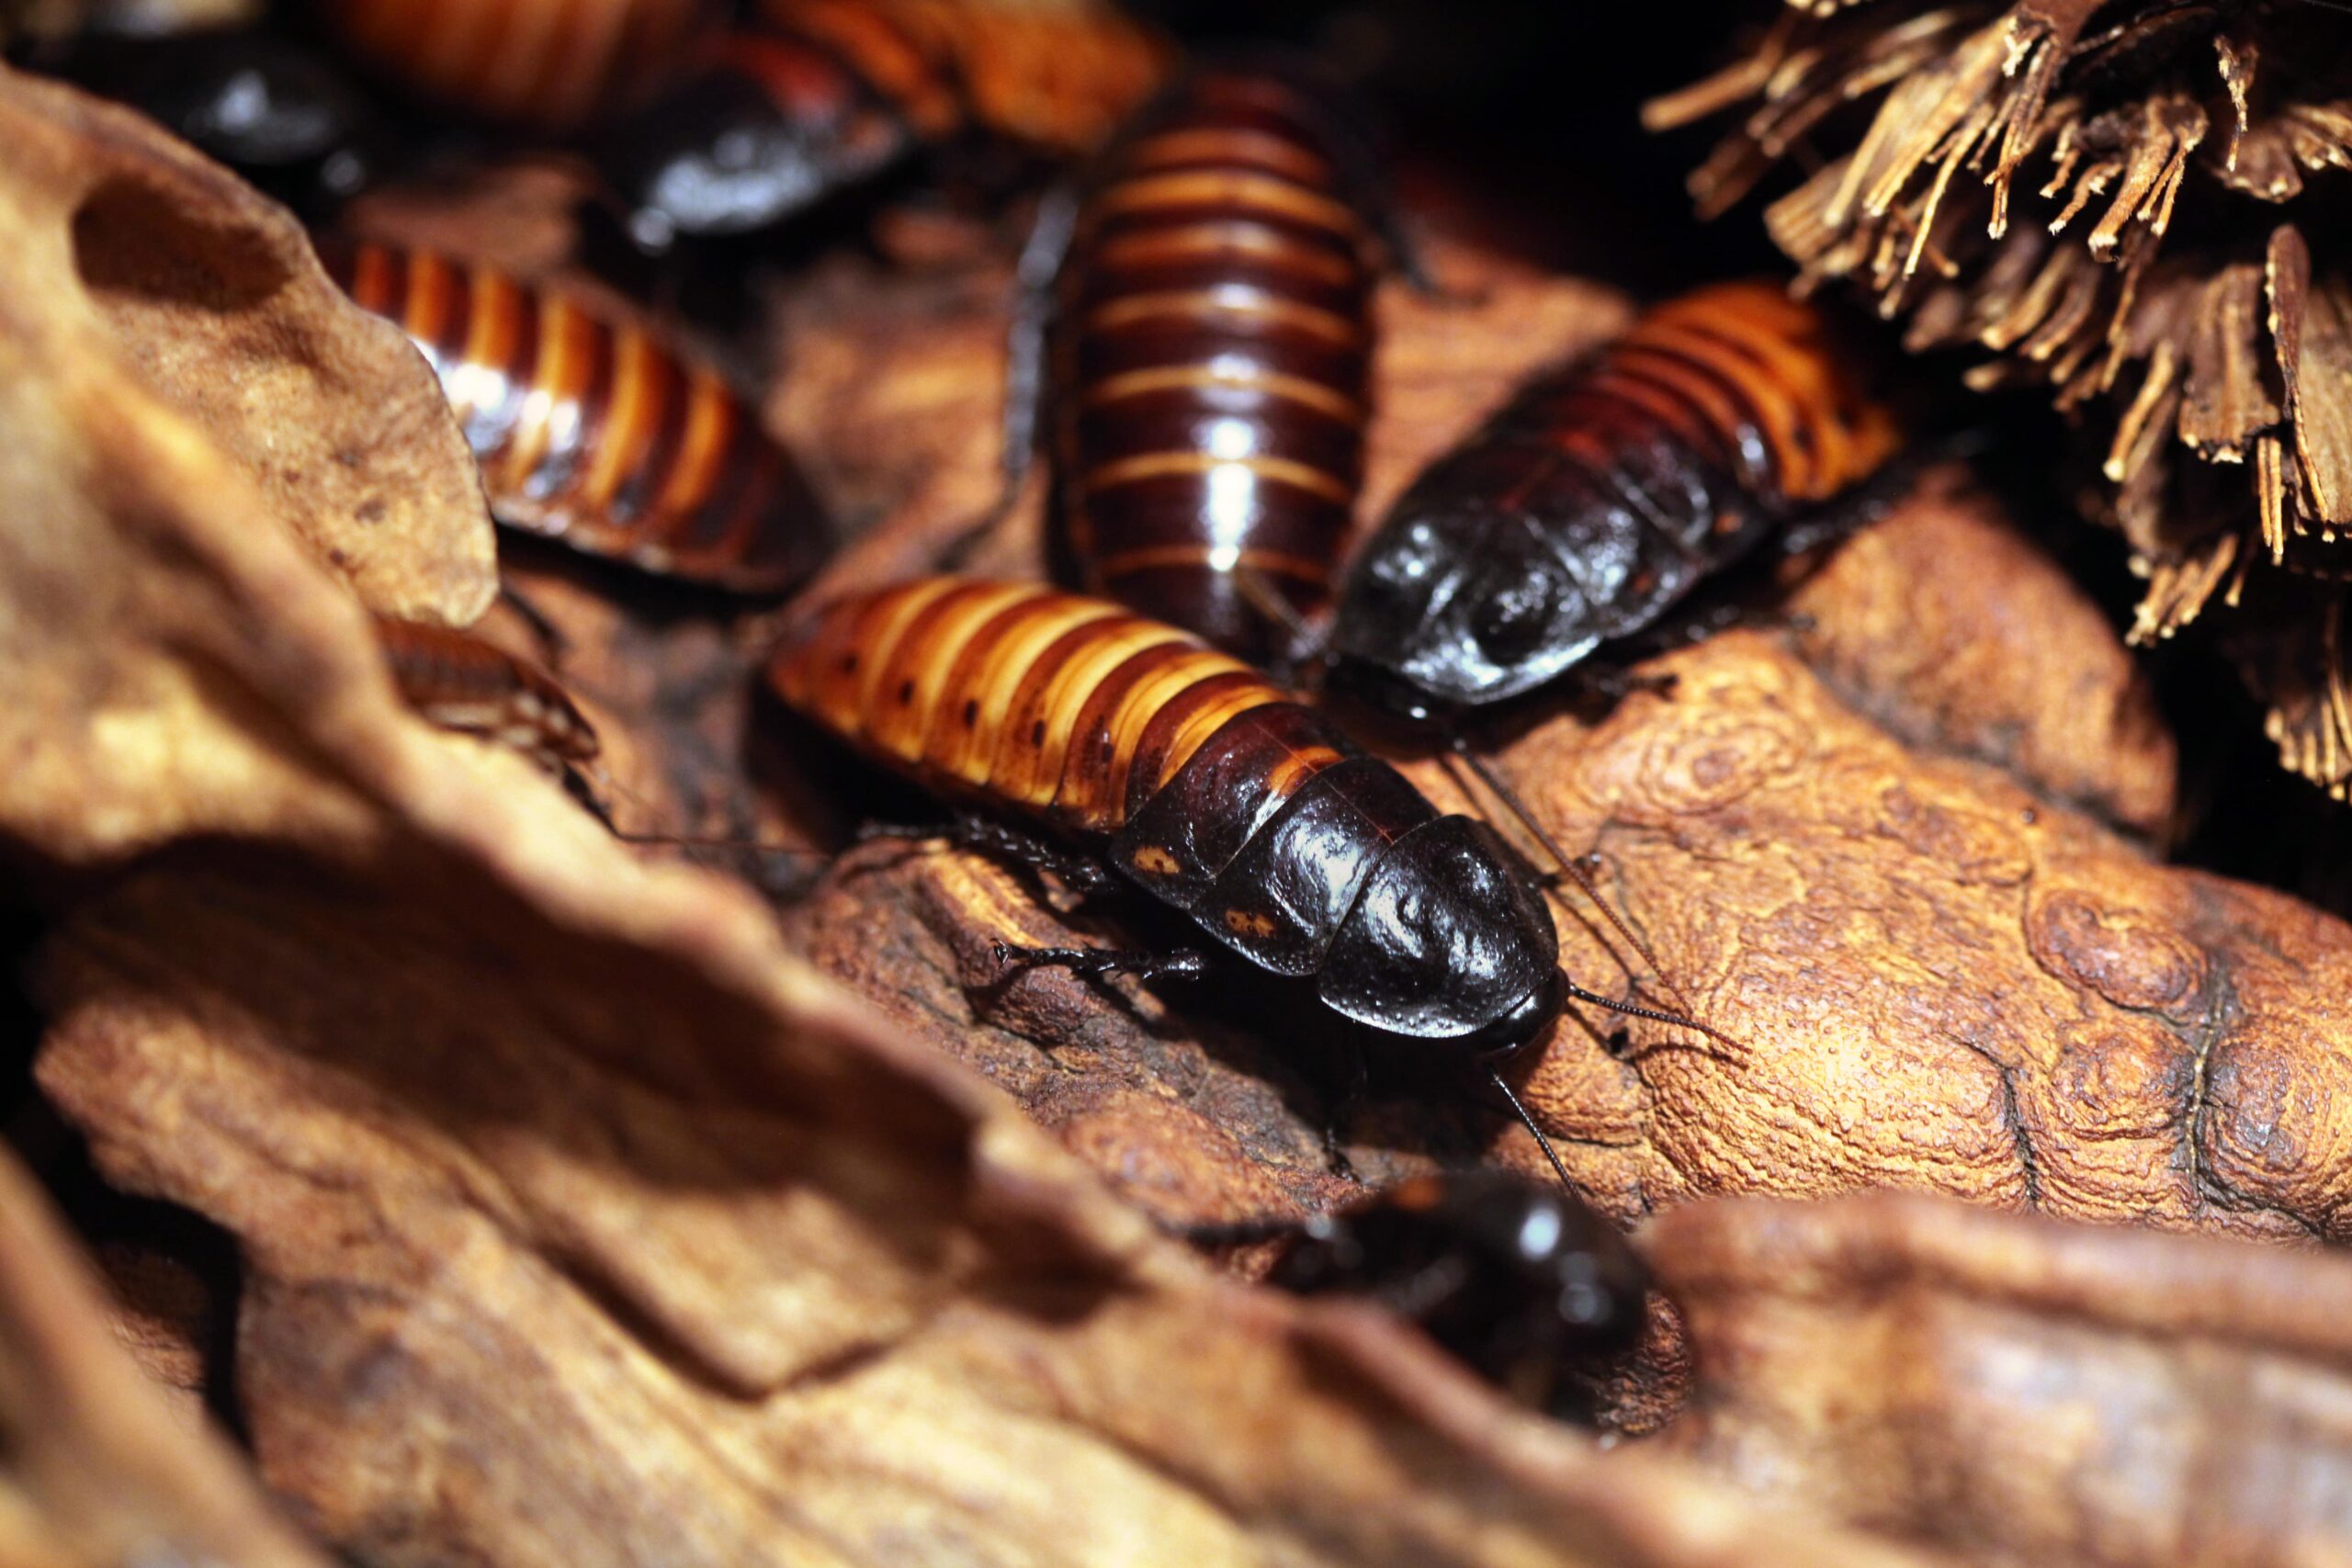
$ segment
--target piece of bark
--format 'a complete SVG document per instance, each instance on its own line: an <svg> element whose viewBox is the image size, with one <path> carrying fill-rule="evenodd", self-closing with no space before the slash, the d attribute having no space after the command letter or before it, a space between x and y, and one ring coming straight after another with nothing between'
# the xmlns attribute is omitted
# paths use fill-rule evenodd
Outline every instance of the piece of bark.
<svg viewBox="0 0 2352 1568"><path fill-rule="evenodd" d="M1681 1306L1699 1350L1690 1409L1660 1440L1759 1495L1804 1497L1865 1529L1949 1545L1983 1564L2074 1562L2110 1568L2262 1568L2352 1560L2352 1258L2218 1240L2068 1226L1915 1197L1874 1195L1805 1205L1758 1200L1695 1204L1664 1213L1644 1232L1647 1254Z"/></svg>
<svg viewBox="0 0 2352 1568"><path fill-rule="evenodd" d="M316 1568L322 1562L274 1517L226 1445L210 1430L181 1419L107 1335L107 1311L87 1261L77 1254L34 1183L10 1153L0 1149L0 1562L33 1568L108 1568L126 1563L234 1563L257 1568Z"/></svg>
<svg viewBox="0 0 2352 1568"><path fill-rule="evenodd" d="M496 863L373 894L273 863L187 857L125 885L78 918L45 968L59 1019L40 1074L116 1182L198 1204L239 1235L248 1256L239 1382L264 1473L328 1540L370 1562L710 1562L1112 1561L1129 1540L1184 1562L1860 1562L1850 1542L1721 1506L1680 1478L1511 1414L1411 1336L1365 1309L1311 1309L1211 1280L1080 1178L1005 1105L937 1055L845 1008L759 937L747 910L699 902L684 877L610 888L627 920L546 919ZM528 822L485 800L487 826L527 835Z"/></svg>
<svg viewBox="0 0 2352 1568"><path fill-rule="evenodd" d="M370 607L403 616L467 623L485 609L496 589L492 545L472 459L429 371L396 330L350 307L322 270L293 216L136 114L55 84L0 68L0 143L10 151L0 175L0 329L39 353L49 378L121 377L151 401L191 423L243 472L251 526L265 520L291 528L348 579Z"/></svg>

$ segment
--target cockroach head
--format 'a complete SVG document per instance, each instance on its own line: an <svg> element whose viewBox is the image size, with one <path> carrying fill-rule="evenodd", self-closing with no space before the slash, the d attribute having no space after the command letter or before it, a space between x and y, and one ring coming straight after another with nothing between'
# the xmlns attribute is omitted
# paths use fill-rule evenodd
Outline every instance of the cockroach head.
<svg viewBox="0 0 2352 1568"><path fill-rule="evenodd" d="M1433 500L1423 504L1408 495L1365 547L1351 570L1334 624L1332 648L1340 661L1335 680L1380 707L1403 714L1487 705L1523 694L1558 677L1598 646L1591 587L1524 519L1478 502Z"/></svg>
<svg viewBox="0 0 2352 1568"><path fill-rule="evenodd" d="M1319 968L1318 995L1334 1010L1391 1034L1445 1045L1470 1057L1516 1048L1543 1033L1565 1000L1550 910L1519 872L1509 850L1487 825L1470 817L1448 815L1411 830L1393 845L1371 873Z"/></svg>

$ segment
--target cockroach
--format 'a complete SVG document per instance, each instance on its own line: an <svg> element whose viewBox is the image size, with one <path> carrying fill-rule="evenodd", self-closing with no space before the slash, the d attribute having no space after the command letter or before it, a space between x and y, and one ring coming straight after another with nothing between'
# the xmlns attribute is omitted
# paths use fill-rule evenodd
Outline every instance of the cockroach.
<svg viewBox="0 0 2352 1568"><path fill-rule="evenodd" d="M1275 1239L1283 1244L1265 1282L1299 1295L1368 1298L1422 1328L1442 1348L1525 1406L1571 1419L1589 1415L1587 1399L1568 1374L1632 1348L1646 1323L1650 1272L1621 1232L1575 1193L1494 1168L1414 1177L1342 1209L1295 1222L1198 1227L1192 1239L1209 1247Z"/></svg>
<svg viewBox="0 0 2352 1568"><path fill-rule="evenodd" d="M1055 156L1092 149L1159 82L1167 52L1156 36L1102 4L1040 6L999 0L764 0L744 27L707 41L673 87L597 141L598 161L629 214L629 231L642 248L659 251L676 240L763 231L875 177L910 154L975 130Z"/></svg>
<svg viewBox="0 0 2352 1568"><path fill-rule="evenodd" d="M1289 655L1292 627L1329 604L1362 479L1381 219L1372 210L1363 141L1335 103L1287 72L1239 65L1199 68L1147 109L1104 156L1060 231L1049 215L1023 265L1026 283L1052 296L1023 312L1046 330L1047 374L1038 385L1035 347L1016 342L1011 408L1046 400L1060 521L1085 585L1254 660ZM1018 416L1008 430L1008 465L1017 476L1032 437Z"/></svg>
<svg viewBox="0 0 2352 1568"><path fill-rule="evenodd" d="M400 324L434 367L481 464L492 513L501 523L666 576L748 594L779 593L797 584L821 561L832 543L832 525L790 456L760 428L743 401L720 376L664 345L643 328L604 320L561 291L526 288L494 270L373 243L323 245L328 269L359 306Z"/></svg>
<svg viewBox="0 0 2352 1568"><path fill-rule="evenodd" d="M436 727L495 740L525 754L550 773L562 778L600 753L597 733L559 682L546 671L466 631L379 615L376 622L378 637L397 689L418 716Z"/></svg>
<svg viewBox="0 0 2352 1568"><path fill-rule="evenodd" d="M376 74L417 96L481 118L549 132L569 132L623 111L679 67L696 39L718 19L714 0L469 0L455 6L428 0L316 0L315 6L354 59Z"/></svg>
<svg viewBox="0 0 2352 1568"><path fill-rule="evenodd" d="M379 118L366 96L324 55L268 29L243 28L157 34L94 33L72 39L36 54L30 62L140 110L201 151L278 197L306 211L325 211L366 185L382 152Z"/></svg>
<svg viewBox="0 0 2352 1568"><path fill-rule="evenodd" d="M1328 718L1196 637L1105 602L1027 584L932 577L835 601L796 628L773 657L768 678L785 703L828 731L944 796L1040 822L1063 838L1100 847L1112 869L987 822L959 836L1100 891L1120 877L1182 911L1228 951L1268 972L1310 985L1324 1008L1395 1039L1423 1043L1487 1071L1531 1131L1543 1137L1491 1064L1538 1038L1570 998L1666 1022L1689 1021L1600 998L1562 973L1550 911L1493 830L1474 817L1442 814L1387 761L1361 753ZM1008 964L1189 977L1206 972L1202 953L1005 947Z"/></svg>
<svg viewBox="0 0 2352 1568"><path fill-rule="evenodd" d="M1653 310L1592 360L1536 377L1464 445L1434 462L1400 499L1350 569L1330 637L1338 679L1390 710L1420 716L1504 702L1560 678L1601 647L1648 630L1699 584L1777 537L1789 548L1808 547L1824 535L1804 524L1887 464L1902 439L1894 414L1866 393L1867 374L1819 312L1768 283L1712 286Z"/></svg>

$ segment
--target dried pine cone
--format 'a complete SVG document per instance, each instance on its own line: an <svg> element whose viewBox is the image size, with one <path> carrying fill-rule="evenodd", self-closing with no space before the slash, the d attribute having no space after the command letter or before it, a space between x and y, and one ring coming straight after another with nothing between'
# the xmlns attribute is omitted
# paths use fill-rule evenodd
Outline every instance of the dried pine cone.
<svg viewBox="0 0 2352 1568"><path fill-rule="evenodd" d="M1785 159L1816 171L1768 209L1769 230L1810 285L1842 277L1870 291L1915 350L1971 345L1993 352L1969 377L1975 386L2045 383L2062 409L2085 414L2106 444L2092 509L2123 533L2148 583L2132 635L2143 642L2186 626L2216 597L2241 606L2249 572L2274 566L2329 584L2352 579L2352 282L2341 264L2325 182L2352 164L2352 14L2316 0L1795 0L1744 60L1710 80L1649 107L1654 128L1744 106L1746 117L1690 182L1702 211L1729 209ZM2344 797L2352 783L2352 676L2334 633L2344 589L2282 592L2289 624L2234 625L2230 640L2266 702L2284 764Z"/></svg>

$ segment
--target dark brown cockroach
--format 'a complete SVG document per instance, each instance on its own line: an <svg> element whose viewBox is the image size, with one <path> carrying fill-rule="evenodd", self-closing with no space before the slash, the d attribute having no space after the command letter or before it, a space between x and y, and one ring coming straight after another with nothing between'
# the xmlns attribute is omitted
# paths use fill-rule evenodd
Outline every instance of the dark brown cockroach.
<svg viewBox="0 0 2352 1568"><path fill-rule="evenodd" d="M1331 101L1279 70L1212 66L1193 72L1139 117L1091 174L1061 233L1049 215L1023 265L1027 283L1051 293L1024 314L1049 321L1041 386L1034 345L1015 344L1012 406L1046 400L1061 525L1086 585L1255 660L1295 654L1293 629L1329 604L1362 479L1381 220L1372 209L1363 140ZM1007 436L1016 474L1032 437L1018 418Z"/></svg>
<svg viewBox="0 0 2352 1568"><path fill-rule="evenodd" d="M598 161L630 214L629 230L641 246L658 250L677 238L747 233L767 228L868 179L910 153L975 132L1056 157L1091 150L1159 82L1168 51L1157 37L1104 4L1034 5L1013 0L763 0L745 26L707 42L674 86L597 141Z"/></svg>
<svg viewBox="0 0 2352 1568"><path fill-rule="evenodd" d="M118 17L119 28L91 27L29 51L23 62L130 106L272 195L308 213L324 212L365 185L385 152L382 120L366 96L325 54L279 32L258 27L132 28L130 17Z"/></svg>
<svg viewBox="0 0 2352 1568"><path fill-rule="evenodd" d="M427 253L363 243L323 248L330 272L361 307L399 323L433 365L481 463L492 511L501 523L671 577L750 594L781 593L812 572L831 546L832 526L796 466L718 373L685 359L640 327L605 321L560 291L528 288L492 269L466 266Z"/></svg>
<svg viewBox="0 0 2352 1568"><path fill-rule="evenodd" d="M1431 465L1398 502L1350 570L1330 638L1339 679L1388 709L1419 716L1498 703L1551 682L1602 647L1648 630L1701 582L1776 538L1792 547L1819 541L1821 532L1796 526L1886 465L1901 443L1896 418L1864 392L1864 378L1821 313L1768 283L1713 286L1655 309L1592 360L1535 378L1464 444Z"/></svg>
<svg viewBox="0 0 2352 1568"><path fill-rule="evenodd" d="M1359 752L1327 718L1195 637L1106 602L1029 585L934 577L838 601L817 614L774 656L769 677L784 701L817 724L944 796L1040 821L1065 837L1099 847L1116 874L1182 912L1229 951L1269 972L1311 984L1322 1006L1395 1038L1430 1045L1482 1070L1543 1034L1569 997L1664 1021L1689 1021L1606 1000L1573 984L1560 969L1551 913L1500 840L1476 818L1442 814L1388 762ZM1200 974L1203 956L1091 950L1004 950L1009 959L1092 973ZM1023 857L1099 888L1114 883L1102 866L1035 844ZM977 846L1023 852L1017 837L997 828L967 836Z"/></svg>
<svg viewBox="0 0 2352 1568"><path fill-rule="evenodd" d="M1295 1222L1197 1227L1192 1239L1206 1247L1275 1240L1283 1244L1265 1281L1295 1293L1369 1299L1417 1325L1470 1369L1524 1405L1564 1418L1589 1418L1589 1400L1575 1371L1590 1371L1637 1342L1645 1322L1650 1271L1619 1230L1576 1194L1495 1168L1412 1178L1340 1210Z"/></svg>
<svg viewBox="0 0 2352 1568"><path fill-rule="evenodd" d="M561 777L598 756L600 745L594 729L556 680L542 670L466 631L378 615L378 637L398 691L418 716L435 727L492 739L525 754L551 774Z"/></svg>
<svg viewBox="0 0 2352 1568"><path fill-rule="evenodd" d="M312 0L356 61L401 88L473 115L545 131L567 132L623 109L677 69L695 40L713 24L723 8L710 0L469 0L457 6L433 0Z"/></svg>

